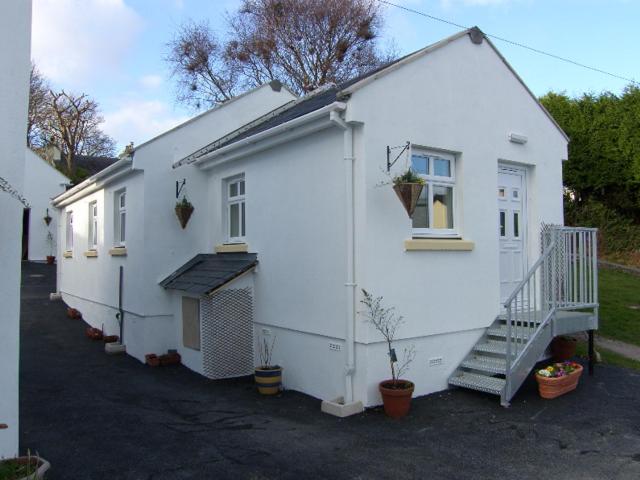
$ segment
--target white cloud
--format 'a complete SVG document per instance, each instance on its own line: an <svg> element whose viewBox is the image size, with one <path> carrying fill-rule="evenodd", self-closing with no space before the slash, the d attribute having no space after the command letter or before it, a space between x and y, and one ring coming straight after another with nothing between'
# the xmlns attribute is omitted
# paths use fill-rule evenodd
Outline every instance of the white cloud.
<svg viewBox="0 0 640 480"><path fill-rule="evenodd" d="M146 75L141 77L139 81L142 86L148 89L152 89L157 88L163 83L163 78L159 75L152 74Z"/></svg>
<svg viewBox="0 0 640 480"><path fill-rule="evenodd" d="M121 65L123 58L127 53L142 25L142 20L133 9L126 5L123 0L34 0L33 7L32 42L32 55L40 70L54 81L73 88L93 78L103 78Z"/></svg>
<svg viewBox="0 0 640 480"><path fill-rule="evenodd" d="M186 121L189 117L172 112L167 104L158 100L136 100L128 102L115 110L104 113L105 122L102 126L103 131L115 139L121 148L132 141L138 145Z"/></svg>

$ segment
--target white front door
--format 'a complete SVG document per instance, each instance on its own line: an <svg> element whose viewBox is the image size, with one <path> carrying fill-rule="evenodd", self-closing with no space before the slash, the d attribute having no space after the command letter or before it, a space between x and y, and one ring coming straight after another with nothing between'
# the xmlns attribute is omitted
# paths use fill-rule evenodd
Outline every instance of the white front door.
<svg viewBox="0 0 640 480"><path fill-rule="evenodd" d="M526 194L525 171L513 168L500 167L498 177L498 222L500 274L500 298L501 304L510 296L522 280L526 270Z"/></svg>

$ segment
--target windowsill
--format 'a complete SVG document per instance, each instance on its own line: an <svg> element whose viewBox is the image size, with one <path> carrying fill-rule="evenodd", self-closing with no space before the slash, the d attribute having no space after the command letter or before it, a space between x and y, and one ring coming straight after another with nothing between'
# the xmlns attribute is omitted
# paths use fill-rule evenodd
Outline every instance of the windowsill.
<svg viewBox="0 0 640 480"><path fill-rule="evenodd" d="M124 247L115 247L109 250L109 255L114 256L127 256L127 249Z"/></svg>
<svg viewBox="0 0 640 480"><path fill-rule="evenodd" d="M63 253L63 257L66 258L72 258L73 256L73 252L71 251L66 251Z"/></svg>
<svg viewBox="0 0 640 480"><path fill-rule="evenodd" d="M224 244L216 245L214 249L216 253L244 253L248 252L248 244L244 243L230 243L228 244Z"/></svg>
<svg viewBox="0 0 640 480"><path fill-rule="evenodd" d="M84 252L84 256L88 258L94 258L98 257L98 253L97 250L89 250Z"/></svg>
<svg viewBox="0 0 640 480"><path fill-rule="evenodd" d="M472 251L474 248L474 242L462 239L448 238L414 238L412 239L405 240L404 245L406 251Z"/></svg>

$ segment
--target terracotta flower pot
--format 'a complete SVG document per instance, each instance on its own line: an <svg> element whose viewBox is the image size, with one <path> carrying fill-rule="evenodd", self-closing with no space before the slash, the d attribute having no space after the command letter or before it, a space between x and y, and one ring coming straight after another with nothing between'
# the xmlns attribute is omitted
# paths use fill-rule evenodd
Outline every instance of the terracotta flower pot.
<svg viewBox="0 0 640 480"><path fill-rule="evenodd" d="M417 205L418 200L425 185L418 183L401 183L393 186L393 188L408 214L410 218L413 214Z"/></svg>
<svg viewBox="0 0 640 480"><path fill-rule="evenodd" d="M194 210L193 206L189 204L180 204L175 206L175 212L182 228L186 228L186 226Z"/></svg>
<svg viewBox="0 0 640 480"><path fill-rule="evenodd" d="M571 359L576 355L577 339L570 337L566 337L560 336L554 338L551 343L551 350L554 362L563 362Z"/></svg>
<svg viewBox="0 0 640 480"><path fill-rule="evenodd" d="M55 256L46 256L46 263L49 265L53 265L55 261Z"/></svg>
<svg viewBox="0 0 640 480"><path fill-rule="evenodd" d="M280 392L282 381L282 367L275 365L277 366L256 367L254 377L259 393L263 395L274 395Z"/></svg>
<svg viewBox="0 0 640 480"><path fill-rule="evenodd" d="M77 309L73 308L68 308L67 310L67 314L69 318L74 319L80 319L82 318L82 314Z"/></svg>
<svg viewBox="0 0 640 480"><path fill-rule="evenodd" d="M164 366L173 365L179 364L181 360L181 356L177 353L167 353L169 354L160 355L158 358L160 365Z"/></svg>
<svg viewBox="0 0 640 480"><path fill-rule="evenodd" d="M86 329L85 334L87 337L93 340L100 340L103 338L103 334L101 330L96 328L90 327Z"/></svg>
<svg viewBox="0 0 640 480"><path fill-rule="evenodd" d="M158 356L155 354L146 354L145 357L146 364L153 367L156 367L160 365L160 361Z"/></svg>
<svg viewBox="0 0 640 480"><path fill-rule="evenodd" d="M548 399L552 399L574 390L575 390L583 370L582 366L578 365L573 372L561 377L551 378L542 376L536 373L536 379L538 383L539 393L542 398Z"/></svg>
<svg viewBox="0 0 640 480"><path fill-rule="evenodd" d="M106 343L113 343L118 342L120 336L114 335L103 336L103 342Z"/></svg>
<svg viewBox="0 0 640 480"><path fill-rule="evenodd" d="M406 380L401 379L397 380L387 380L380 383L379 388L383 401L385 414L392 418L400 418L404 416L409 412L412 396L414 389L414 384Z"/></svg>

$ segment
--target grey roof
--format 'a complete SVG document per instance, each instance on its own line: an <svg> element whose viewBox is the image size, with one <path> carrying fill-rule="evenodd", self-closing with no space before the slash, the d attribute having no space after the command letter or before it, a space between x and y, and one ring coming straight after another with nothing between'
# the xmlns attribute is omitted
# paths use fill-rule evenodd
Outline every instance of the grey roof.
<svg viewBox="0 0 640 480"><path fill-rule="evenodd" d="M210 293L258 265L257 254L253 253L222 253L218 254L198 254L169 276L160 282L161 287L178 290L197 295L204 295Z"/></svg>
<svg viewBox="0 0 640 480"><path fill-rule="evenodd" d="M105 156L76 155L74 158L74 164L76 168L81 168L87 172L87 177L92 176L119 160L118 158Z"/></svg>

